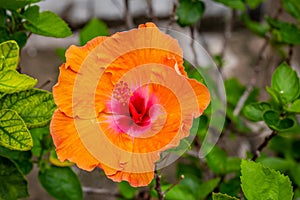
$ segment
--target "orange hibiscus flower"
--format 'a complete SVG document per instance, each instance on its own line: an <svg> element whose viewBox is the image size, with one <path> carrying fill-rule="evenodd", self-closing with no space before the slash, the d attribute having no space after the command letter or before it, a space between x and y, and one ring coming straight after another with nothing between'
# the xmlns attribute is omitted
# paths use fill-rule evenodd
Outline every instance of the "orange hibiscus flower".
<svg viewBox="0 0 300 200"><path fill-rule="evenodd" d="M126 179L132 186L145 186L149 184L154 176L155 163L159 160L162 152L179 145L180 140L188 136L193 122L193 118L199 117L209 104L210 96L207 88L195 80L188 78L183 66L182 50L176 40L163 33L152 23L146 23L130 31L117 33L109 37L97 37L82 47L71 46L66 53L66 62L60 68L60 73L57 84L53 88L53 95L58 108L54 113L51 123L51 132L58 157L62 161L68 160L77 164L79 168L90 171L97 167L102 168L109 179L119 182Z"/></svg>

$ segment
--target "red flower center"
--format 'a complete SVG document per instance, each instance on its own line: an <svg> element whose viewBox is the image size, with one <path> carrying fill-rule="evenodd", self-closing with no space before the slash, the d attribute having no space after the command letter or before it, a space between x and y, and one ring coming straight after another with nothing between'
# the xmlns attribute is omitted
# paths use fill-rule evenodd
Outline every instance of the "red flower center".
<svg viewBox="0 0 300 200"><path fill-rule="evenodd" d="M151 107L153 104L150 96L150 101L144 96L140 96L142 95L138 92L134 92L129 101L129 109L130 117L132 118L133 122L139 126L146 126L150 124L151 122L150 116L149 115L149 111Z"/></svg>
<svg viewBox="0 0 300 200"><path fill-rule="evenodd" d="M119 132L127 132L133 135L140 133L147 129L160 113L160 108L157 106L158 100L156 96L151 89L151 86L145 85L137 88L132 92L127 83L121 80L115 87L112 100L109 105L112 111L113 115L112 127Z"/></svg>

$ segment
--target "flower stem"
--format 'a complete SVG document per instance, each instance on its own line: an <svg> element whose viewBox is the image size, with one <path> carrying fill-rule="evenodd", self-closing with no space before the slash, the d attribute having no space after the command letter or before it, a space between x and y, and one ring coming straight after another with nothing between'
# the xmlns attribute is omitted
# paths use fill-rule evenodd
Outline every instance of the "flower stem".
<svg viewBox="0 0 300 200"><path fill-rule="evenodd" d="M179 179L173 184L163 192L164 195L168 192L174 187L180 183L184 178L184 175L181 175Z"/></svg>
<svg viewBox="0 0 300 200"><path fill-rule="evenodd" d="M154 171L156 184L155 186L155 190L157 191L158 196L158 200L164 200L164 195L161 188L161 177L158 173L157 170Z"/></svg>

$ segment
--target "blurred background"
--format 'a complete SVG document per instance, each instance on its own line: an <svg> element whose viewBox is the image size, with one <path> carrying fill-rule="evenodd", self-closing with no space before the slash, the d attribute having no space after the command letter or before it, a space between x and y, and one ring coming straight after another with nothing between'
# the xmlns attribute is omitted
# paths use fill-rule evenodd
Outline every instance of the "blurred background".
<svg viewBox="0 0 300 200"><path fill-rule="evenodd" d="M270 83L271 75L275 68L281 62L282 58L278 52L269 46L262 57L267 58L262 61L265 67L257 73L253 69L254 63L258 56L260 47L264 44L264 39L252 33L244 26L239 17L239 11L234 12L221 4L208 0L204 0L206 8L203 17L195 25L193 30L188 27L184 28L175 23L176 19L175 10L178 2L174 0L78 0L44 0L38 4L43 12L45 10L50 10L56 13L64 19L69 25L73 31L73 35L67 38L61 39L32 35L23 49L21 57L22 72L30 75L39 80L37 87L43 88L51 91L52 86L57 82L59 67L63 62L58 55L58 49L66 49L72 44L79 45L79 33L91 19L96 18L101 19L107 26L110 34L132 28L136 28L139 24L151 21L155 22L158 27L174 29L193 38L201 44L212 57L218 55L222 57L224 62L221 70L224 80L233 77L238 78L240 82L246 85L253 76L257 76L255 85L263 88ZM100 170L96 170L90 173L74 168L82 182L84 194L84 199L116 199L117 190L117 185L105 177ZM253 10L249 9L247 11L252 20L257 21L263 20L265 13L273 17L279 5L279 0L268 0ZM33 170L28 176L30 195L29 200L52 199L40 185L37 179L37 170ZM251 140L238 145L231 144L227 148L230 155L245 155L245 152L251 148ZM299 46L294 48L291 66L300 73L300 51ZM172 174L175 171L174 164L163 170L167 175L167 179L174 181ZM279 18L286 21L293 20L289 15L282 13ZM266 94L262 92L260 98L264 100ZM240 139L234 142L239 143ZM222 145L226 145L226 140ZM190 34L192 30L194 34Z"/></svg>

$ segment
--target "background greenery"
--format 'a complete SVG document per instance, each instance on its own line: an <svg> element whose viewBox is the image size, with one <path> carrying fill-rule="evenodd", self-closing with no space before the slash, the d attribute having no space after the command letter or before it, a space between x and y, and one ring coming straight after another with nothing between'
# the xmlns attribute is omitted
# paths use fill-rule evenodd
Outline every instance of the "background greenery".
<svg viewBox="0 0 300 200"><path fill-rule="evenodd" d="M225 84L227 99L226 122L221 137L235 139L237 135L250 138L256 135L261 135L254 151L247 152L242 158L230 155L220 143L202 160L197 157L212 114L210 107L200 118L200 123L194 143L176 164L176 181L170 182L165 178L166 174L159 174L153 182L147 188L131 188L127 182L118 183L118 192L114 195L116 199L187 199L195 200L208 199L221 200L234 199L263 200L269 199L290 200L300 198L300 136L299 114L300 110L300 85L299 76L290 65L294 47L300 44L300 2L296 0L281 0L279 6L272 16L265 15L263 20L254 20L249 11L257 9L265 0L213 0L226 6L231 10L231 16L225 24L224 50L232 29L232 25L235 20L265 42L258 51L253 66L254 76L258 74L264 66L264 53L267 47L273 48L280 56L280 61L273 73L269 84L264 88L260 89L255 87L255 76L248 85L242 85L236 77L225 80ZM70 36L72 32L67 23L54 13L49 11L39 12L38 0L0 0L0 141L0 199L11 200L29 197L26 176L31 170L35 164L38 168L38 180L45 190L56 199L83 199L82 185L73 170L75 167L69 162L62 163L58 161L49 131L49 124L52 114L56 107L51 92L35 88L37 80L21 72L19 61L21 52L31 34L62 38ZM176 23L182 27L189 27L192 36L206 10L205 2L198 0L180 0L174 4L174 10L170 18L170 25ZM92 38L99 35L109 35L109 30L105 23L99 19L95 18L89 21L81 30L79 34L79 44L83 45ZM225 61L223 51L213 56L221 72ZM186 61L185 65L189 76L202 80ZM279 18L283 13L289 15L292 20L284 21ZM268 92L269 97L261 101L258 94ZM57 54L64 60L64 49L58 49ZM154 15L150 20L157 20ZM265 127L270 131L265 134ZM128 20L123 22L130 25Z"/></svg>

